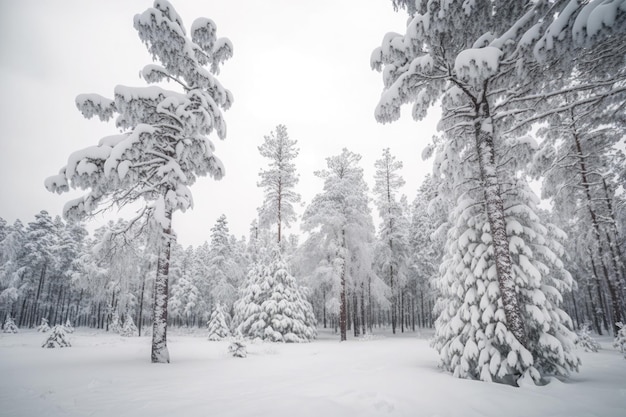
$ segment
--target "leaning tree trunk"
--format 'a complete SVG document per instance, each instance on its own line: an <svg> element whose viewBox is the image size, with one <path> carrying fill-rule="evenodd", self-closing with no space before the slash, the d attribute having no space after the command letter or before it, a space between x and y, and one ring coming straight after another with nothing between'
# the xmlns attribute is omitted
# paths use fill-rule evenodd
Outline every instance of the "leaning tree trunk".
<svg viewBox="0 0 626 417"><path fill-rule="evenodd" d="M165 215L166 224L162 225L161 238L157 267L157 272L154 289L153 325L152 344L152 352L151 357L152 363L170 363L169 352L167 348L167 318L168 296L168 282L171 246L173 237L171 225L172 213L172 209L167 209Z"/></svg>
<svg viewBox="0 0 626 417"><path fill-rule="evenodd" d="M496 272L508 329L523 346L528 348L527 338L525 333L523 319L517 296L515 283L512 274L512 262L509 250L509 241L506 231L506 222L504 212L504 204L497 174L492 121L488 104L484 101L476 104L476 118L474 124L476 146L487 215L493 241Z"/></svg>

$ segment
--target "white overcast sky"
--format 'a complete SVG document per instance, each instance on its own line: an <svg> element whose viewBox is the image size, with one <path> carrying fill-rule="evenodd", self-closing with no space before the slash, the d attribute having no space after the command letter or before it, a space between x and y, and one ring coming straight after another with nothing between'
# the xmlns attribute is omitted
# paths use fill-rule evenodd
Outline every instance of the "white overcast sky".
<svg viewBox="0 0 626 417"><path fill-rule="evenodd" d="M231 232L237 236L246 235L262 199L262 191L256 187L259 170L267 165L256 148L277 124L286 124L291 138L298 141L300 155L296 161L300 178L297 190L307 204L323 185L312 173L325 167L325 158L339 153L343 147L361 154L367 182L373 188L374 163L386 146L404 163L405 192L411 202L425 174L431 171L431 164L421 160L421 152L435 132L436 116L418 124L411 119L409 108L405 109L401 121L388 125L377 124L372 113L382 90L382 76L369 68L370 54L388 31L403 32L407 14L393 11L390 0L173 0L173 4L188 30L195 17L209 17L217 23L219 36L229 37L234 46L234 57L225 63L218 78L234 95L234 106L224 114L229 130L224 142L213 136L217 154L226 166L226 177L220 181L201 179L192 188L195 204L194 210L174 215L175 228L181 245L198 245L208 239L211 227L222 212L227 215ZM86 0L0 0L0 216L11 223L18 218L25 222L32 221L34 214L44 209L53 215L60 214L64 204L73 194L56 195L46 191L42 183L46 177L57 173L71 152L95 144L103 136L116 133L114 125L82 118L73 101L79 93L98 93L111 98L115 85L142 86L145 82L138 77L139 70L151 60L132 26L133 16L152 6L151 0L106 1Z"/></svg>

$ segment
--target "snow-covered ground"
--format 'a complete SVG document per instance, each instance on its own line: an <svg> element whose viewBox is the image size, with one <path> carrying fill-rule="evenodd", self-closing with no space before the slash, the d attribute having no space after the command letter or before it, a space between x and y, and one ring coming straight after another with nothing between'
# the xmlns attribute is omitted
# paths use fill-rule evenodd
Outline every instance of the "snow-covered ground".
<svg viewBox="0 0 626 417"><path fill-rule="evenodd" d="M228 342L208 342L204 334L185 334L174 329L168 337L172 364L150 364L150 338L127 338L79 328L71 337L73 347L61 349L41 349L44 334L26 330L18 334L0 334L0 416L81 416L124 417L129 416L273 416L323 417L344 416L464 416L564 416L622 417L626 415L626 360L612 348L609 338L600 339L603 349L597 353L580 353L583 363L580 373L566 381L552 380L547 386L515 388L509 386L457 379L436 369L436 353L428 346L428 335L411 333L393 336L387 333L342 343L335 336L323 331L316 342L308 344L248 344L248 358L234 358L227 353Z"/></svg>

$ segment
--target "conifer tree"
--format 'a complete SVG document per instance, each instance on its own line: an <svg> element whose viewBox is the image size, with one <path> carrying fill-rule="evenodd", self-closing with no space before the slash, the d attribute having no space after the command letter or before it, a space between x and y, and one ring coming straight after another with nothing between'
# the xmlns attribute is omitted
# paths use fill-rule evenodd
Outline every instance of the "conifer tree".
<svg viewBox="0 0 626 417"><path fill-rule="evenodd" d="M3 326L3 332L6 333L18 333L19 330L10 314L7 314L5 322Z"/></svg>
<svg viewBox="0 0 626 417"><path fill-rule="evenodd" d="M63 326L61 325L56 325L51 329L50 333L42 345L43 348L56 348L71 347L71 344Z"/></svg>
<svg viewBox="0 0 626 417"><path fill-rule="evenodd" d="M124 323L120 332L119 332L121 336L128 337L136 336L138 332L138 330L136 326L132 317L132 315L127 313L126 315L125 313L125 319Z"/></svg>
<svg viewBox="0 0 626 417"><path fill-rule="evenodd" d="M258 149L262 156L270 160L269 168L258 173L262 180L257 184L264 189L264 199L263 204L259 209L259 217L261 225L277 225L277 240L280 245L282 237L282 225L289 227L292 221L297 219L293 205L299 202L302 197L293 190L299 180L293 160L298 156L297 141L289 138L286 126L278 125L268 136L264 136L264 143Z"/></svg>
<svg viewBox="0 0 626 417"><path fill-rule="evenodd" d="M323 255L318 257L319 265L325 265L324 269L331 274L331 296L326 304L339 316L340 338L343 342L347 337L347 303L348 291L353 288L353 301L356 294L355 290L372 277L374 232L373 224L368 204L367 187L363 177L363 169L357 165L362 157L343 148L341 154L327 158L327 169L314 174L324 180L323 191L315 196L303 215L303 229L312 233L309 239Z"/></svg>
<svg viewBox="0 0 626 417"><path fill-rule="evenodd" d="M310 304L296 283L295 278L291 275L286 261L279 248L275 246L266 257L262 256L260 261L251 267L246 284L242 289L240 298L235 304L235 315L234 320L237 326L237 332L248 338L257 338L274 342L310 342L316 337L315 318Z"/></svg>
<svg viewBox="0 0 626 417"><path fill-rule="evenodd" d="M49 331L50 329L47 319L42 317L41 322L37 329L38 332L42 332L44 333Z"/></svg>
<svg viewBox="0 0 626 417"><path fill-rule="evenodd" d="M211 315L210 319L208 323L208 340L213 341L217 341L222 340L230 336L230 331L226 323L226 319L224 313L221 303L217 302Z"/></svg>
<svg viewBox="0 0 626 417"><path fill-rule="evenodd" d="M152 347L151 362L159 363L170 362L167 347L167 311L170 253L175 237L172 227L172 214L178 210L185 210L192 207L192 196L189 188L199 176L208 175L219 180L224 174L224 167L214 154L214 146L207 137L214 129L220 139L226 136L226 126L221 112L232 104L232 94L219 83L215 76L219 71L219 65L232 56L232 45L228 39L216 37L216 24L207 18L196 19L192 25L189 38L180 17L170 3L165 0L156 0L153 7L134 17L134 26L150 53L161 65L149 64L141 72L142 78L151 84L171 80L181 91L167 90L158 86L136 88L116 86L113 100L94 94L84 94L77 97L76 104L86 118L97 116L102 120L108 120L117 115L116 124L123 133L103 138L97 145L73 153L59 174L46 180L46 186L49 191L66 192L70 187L89 190L86 195L68 203L64 210L65 217L81 218L104 207L121 206L134 202L144 202L139 217L152 223L160 230L156 280L154 288Z"/></svg>
<svg viewBox="0 0 626 417"><path fill-rule="evenodd" d="M391 291L391 317L392 331L395 335L398 316L398 297L402 295L402 291L407 279L408 238L407 233L408 229L407 214L403 210L398 197L399 190L406 183L399 172L402 168L402 162L397 160L390 152L388 147L383 152L382 158L375 162L375 185L373 190L376 197L376 202L381 220L379 231L378 261L382 276L385 276Z"/></svg>

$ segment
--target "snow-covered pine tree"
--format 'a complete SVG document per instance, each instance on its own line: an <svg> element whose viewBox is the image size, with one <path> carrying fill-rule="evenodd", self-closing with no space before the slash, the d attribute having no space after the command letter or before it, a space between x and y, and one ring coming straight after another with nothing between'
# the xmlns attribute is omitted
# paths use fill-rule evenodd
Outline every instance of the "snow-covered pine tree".
<svg viewBox="0 0 626 417"><path fill-rule="evenodd" d="M211 229L211 238L208 262L206 265L206 277L211 288L210 294L214 304L219 300L223 303L227 312L231 309L233 304L237 298L237 290L243 274L234 260L233 249L230 243L230 237L227 219L225 215L221 215Z"/></svg>
<svg viewBox="0 0 626 417"><path fill-rule="evenodd" d="M121 330L120 330L119 334L122 336L126 337L130 337L137 336L138 330L136 326L132 317L132 315L127 313L126 315L125 313L125 320Z"/></svg>
<svg viewBox="0 0 626 417"><path fill-rule="evenodd" d="M217 302L211 315L210 319L208 323L208 340L213 341L217 341L222 340L230 336L230 331L226 323L226 319L224 314L223 307L220 302Z"/></svg>
<svg viewBox="0 0 626 417"><path fill-rule="evenodd" d="M29 289L22 285L22 278L26 271L25 263L26 257L26 253L24 244L26 239L26 233L22 222L18 218L13 225L6 226L3 232L4 237L0 242L0 308L8 312L12 311L14 304L19 303L20 298L24 304ZM15 317L18 322L18 326L24 324L28 325L25 319L25 315L22 313Z"/></svg>
<svg viewBox="0 0 626 417"><path fill-rule="evenodd" d="M624 356L625 359L626 357L626 326L622 323L620 322L616 324L619 329L614 341L613 346L619 350Z"/></svg>
<svg viewBox="0 0 626 417"><path fill-rule="evenodd" d="M41 322L37 329L38 332L48 332L50 329L48 321L45 317L42 317Z"/></svg>
<svg viewBox="0 0 626 417"><path fill-rule="evenodd" d="M68 318L64 326L66 332L71 334L72 333L74 332L74 328L69 318Z"/></svg>
<svg viewBox="0 0 626 417"><path fill-rule="evenodd" d="M349 290L364 289L366 281L369 288L385 288L370 281L377 279L372 271L373 259L374 227L368 203L367 186L364 180L362 168L358 166L361 156L344 149L340 155L327 158L327 169L314 174L324 180L323 192L315 196L303 215L302 228L311 234L308 242L313 242L318 249L312 253L319 261L318 265L323 265L323 269L332 276L330 294L326 304L330 310L339 316L340 338L343 342L347 337L347 299Z"/></svg>
<svg viewBox="0 0 626 417"><path fill-rule="evenodd" d="M57 243L56 228L53 220L50 216L47 211L42 210L40 213L36 214L34 222L29 222L26 231L24 247L25 252L24 265L24 278L26 281L25 286L28 287L28 293L35 293L34 299L30 296L29 303L26 307L30 318L28 322L28 327L33 327L38 320L44 315L44 309L43 300L45 295L46 285L50 278L50 273L54 266L54 249Z"/></svg>
<svg viewBox="0 0 626 417"><path fill-rule="evenodd" d="M561 308L562 294L573 286L573 280L562 264L564 233L551 224L543 224L536 213L538 200L521 176L516 174L529 160L533 145L531 140L509 141L503 152L504 157L497 158L500 176L508 180L501 186L506 198L503 205L511 262L512 277L527 338L523 345L510 331L506 317L494 259L495 250L489 221L484 210L484 197L479 188L465 178L478 178L477 165L462 164L461 161L475 158L475 149L459 135L447 141L435 159L435 173L454 185L453 194L447 197L456 202L450 215L446 246L437 286L440 295L436 307L438 316L433 344L440 354L440 365L458 377L513 383L527 375L539 384L544 375L567 375L578 368L579 362L574 351L575 336L570 318Z"/></svg>
<svg viewBox="0 0 626 417"><path fill-rule="evenodd" d="M589 323L584 323L578 331L576 332L577 336L576 345L581 348L586 352L596 352L601 349L600 344L591 336L590 327Z"/></svg>
<svg viewBox="0 0 626 417"><path fill-rule="evenodd" d="M297 219L293 205L299 202L302 197L293 190L299 180L293 160L298 156L297 141L289 138L286 126L281 124L277 126L275 131L270 132L269 136L264 136L264 143L258 148L261 155L270 160L268 169L260 171L261 181L257 184L264 189L264 200L262 205L259 209L259 218L261 226L277 224L277 240L280 245L282 234L282 225L289 227L291 222Z"/></svg>
<svg viewBox="0 0 626 417"><path fill-rule="evenodd" d="M117 334L121 333L122 329L122 324L118 313L117 310L112 311L111 320L109 327L109 331L113 333L117 333Z"/></svg>
<svg viewBox="0 0 626 417"><path fill-rule="evenodd" d="M606 297L610 301L614 335L618 330L614 323L621 322L624 294L620 289L626 259L621 251L618 243L622 234L616 224L612 208L621 198L614 190L618 189L620 172L626 164L626 159L619 145L625 142L621 133L624 123L619 124L620 117L613 116L619 111L619 105L614 104L599 109L595 101L588 104L579 104L547 117L548 125L537 131L543 138L539 150L533 160L535 179L542 179L542 197L552 200L554 209L560 217L587 226L575 228L584 234L574 240L594 241L592 246L584 245L591 250L589 255L597 266L597 274L601 277L609 291ZM561 100L554 98L550 101L550 105L584 102L584 98L593 96L592 92L565 95Z"/></svg>
<svg viewBox="0 0 626 417"><path fill-rule="evenodd" d="M19 330L10 314L7 314L5 321L3 325L3 332L6 333L17 333L20 331Z"/></svg>
<svg viewBox="0 0 626 417"><path fill-rule="evenodd" d="M274 342L309 342L316 338L317 332L315 327L316 322L311 305L303 294L289 270L288 265L278 245L270 249L268 256L261 256L260 261L253 265L248 274L247 282L241 290L241 296L235 304L235 315L234 319L237 326L237 332L248 338L257 338Z"/></svg>
<svg viewBox="0 0 626 417"><path fill-rule="evenodd" d="M434 344L440 352L442 366L457 376L513 383L525 375L539 382L542 375L557 374L565 375L579 366L573 351L571 320L560 308L561 292L571 288L572 278L563 269L560 244L550 235L557 229L542 225L535 212L536 199L521 178L522 164L529 160L524 156L532 142L509 133L515 109L507 108L522 93L538 84L543 73L528 63L535 60L528 49L551 23L560 19L550 1L512 2L503 1L447 2L424 0L415 3L405 36L390 32L372 55L372 67L383 71L384 90L376 111L377 120L384 123L399 119L401 105L412 102L414 119L423 119L430 107L441 98L443 114L440 129L445 131L439 164L453 186L450 200L455 208L450 212L448 240L439 288L442 296L438 304L439 316ZM398 0L393 4L408 7L408 1Z"/></svg>
<svg viewBox="0 0 626 417"><path fill-rule="evenodd" d="M434 322L432 311L436 297L433 287L442 259L445 236L441 237L440 229L447 216L447 207L441 203L441 199L436 198L436 184L431 174L428 174L419 188L411 208L411 222L409 228L409 286L413 289L418 311L418 324L422 327L431 327Z"/></svg>
<svg viewBox="0 0 626 417"><path fill-rule="evenodd" d="M63 325L56 325L52 328L50 333L42 345L42 348L55 348L72 347Z"/></svg>
<svg viewBox="0 0 626 417"><path fill-rule="evenodd" d="M242 358L247 358L247 348L244 340L242 336L239 334L234 338L229 345L228 349L232 356Z"/></svg>
<svg viewBox="0 0 626 417"><path fill-rule="evenodd" d="M398 198L398 193L405 182L400 174L403 164L392 155L389 148L384 148L382 158L375 162L376 171L374 176L375 184L373 191L376 198L376 203L381 221L378 238L379 242L377 249L377 262L380 269L380 275L385 277L391 291L391 317L392 331L395 335L398 316L398 300L402 295L403 288L406 284L407 277L408 239L407 233L408 229L407 213L403 211Z"/></svg>
<svg viewBox="0 0 626 417"><path fill-rule="evenodd" d="M116 86L113 100L94 94L84 94L77 97L76 104L86 118L97 116L102 120L109 120L117 114L116 125L123 133L101 139L99 144L73 153L58 175L48 178L45 183L48 190L61 193L73 188L89 189L87 194L66 204L63 212L67 218L81 218L104 206L122 206L136 201L145 202L138 216L149 220L160 228L160 244L154 295L152 362L160 363L169 362L167 346L167 311L170 250L175 237L172 227L172 212L192 208L192 196L189 188L199 176L208 175L219 180L224 174L224 167L214 154L214 146L207 137L214 129L220 139L226 136L226 126L221 112L232 104L232 94L221 85L213 74L219 73L219 65L232 56L232 45L228 39L216 37L216 24L207 18L197 18L192 25L189 38L179 16L172 5L165 0L156 0L153 7L134 17L134 27L152 55L162 65L150 64L140 74L149 84L172 80L182 92L152 86L135 88L122 86Z"/></svg>

